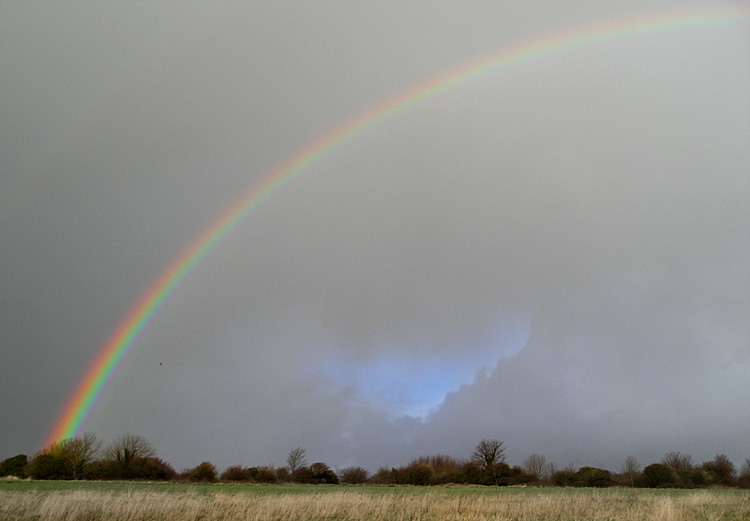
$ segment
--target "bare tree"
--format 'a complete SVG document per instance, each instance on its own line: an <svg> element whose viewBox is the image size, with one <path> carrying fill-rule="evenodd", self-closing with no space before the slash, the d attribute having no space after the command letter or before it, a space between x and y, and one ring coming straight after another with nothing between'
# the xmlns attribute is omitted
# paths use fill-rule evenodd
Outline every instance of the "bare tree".
<svg viewBox="0 0 750 521"><path fill-rule="evenodd" d="M493 439L484 439L479 442L472 454L472 460L478 464L482 470L492 477L496 485L498 484L499 474L499 464L505 461L503 442Z"/></svg>
<svg viewBox="0 0 750 521"><path fill-rule="evenodd" d="M530 456L524 461L523 466L526 470L536 475L539 480L543 479L547 476L548 470L548 465L545 456L535 453Z"/></svg>
<svg viewBox="0 0 750 521"><path fill-rule="evenodd" d="M102 443L93 433L84 433L83 435L62 440L47 448L44 452L53 455L61 457L65 463L66 468L73 479L77 480L82 478L84 466L94 459L101 447Z"/></svg>
<svg viewBox="0 0 750 521"><path fill-rule="evenodd" d="M691 455L678 452L669 452L662 458L661 463L665 464L676 470L692 470L695 466Z"/></svg>
<svg viewBox="0 0 750 521"><path fill-rule="evenodd" d="M305 466L306 462L305 455L307 450L300 447L298 447L289 452L287 459L287 463L290 473L291 478L294 479L294 475L295 471L301 467Z"/></svg>
<svg viewBox="0 0 750 521"><path fill-rule="evenodd" d="M635 456L628 456L625 460L623 467L623 473L628 477L631 487L635 486L634 485L635 478L640 471L640 464Z"/></svg>
<svg viewBox="0 0 750 521"><path fill-rule="evenodd" d="M116 462L122 472L126 473L135 459L156 457L156 452L153 446L144 438L140 436L130 434L126 434L113 442L103 450L104 458Z"/></svg>
<svg viewBox="0 0 750 521"><path fill-rule="evenodd" d="M716 483L729 486L733 485L737 477L737 473L734 465L725 454L719 454L711 461L703 463L702 468L710 474Z"/></svg>

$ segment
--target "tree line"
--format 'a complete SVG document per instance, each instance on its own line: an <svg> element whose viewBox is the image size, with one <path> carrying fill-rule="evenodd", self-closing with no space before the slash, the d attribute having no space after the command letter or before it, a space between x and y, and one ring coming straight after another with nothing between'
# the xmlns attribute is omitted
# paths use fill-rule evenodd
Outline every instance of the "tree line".
<svg viewBox="0 0 750 521"><path fill-rule="evenodd" d="M322 462L307 463L306 449L298 447L289 452L285 467L232 465L220 473L212 463L206 462L178 472L168 463L158 458L154 447L143 437L129 434L121 437L106 446L93 434L87 433L57 442L29 458L22 454L0 461L0 476L53 480L140 480L159 481L284 483L416 485L467 484L494 486L521 485L591 487L699 488L716 486L750 488L750 458L746 459L738 471L726 455L719 454L712 460L697 464L688 453L668 452L662 459L643 468L634 456L626 457L620 473L589 466L559 468L540 454L532 454L518 467L506 463L504 442L494 439L481 440L466 460L444 455L418 457L403 467L381 468L372 474L364 467L354 466L334 470Z"/></svg>

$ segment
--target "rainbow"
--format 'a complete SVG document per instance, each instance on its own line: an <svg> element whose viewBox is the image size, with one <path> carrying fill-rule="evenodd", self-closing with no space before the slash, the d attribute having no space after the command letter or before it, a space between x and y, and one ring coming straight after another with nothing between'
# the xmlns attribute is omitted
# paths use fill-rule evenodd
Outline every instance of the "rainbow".
<svg viewBox="0 0 750 521"><path fill-rule="evenodd" d="M99 351L69 398L45 441L44 447L80 432L129 352L137 343L140 336L155 319L160 309L195 267L257 208L314 164L373 127L411 107L521 63L602 42L633 37L650 33L701 27L750 23L750 7L737 7L662 14L621 20L610 23L547 36L511 47L448 71L412 88L364 113L312 142L263 178L247 193L238 199L205 228L157 278L134 305Z"/></svg>

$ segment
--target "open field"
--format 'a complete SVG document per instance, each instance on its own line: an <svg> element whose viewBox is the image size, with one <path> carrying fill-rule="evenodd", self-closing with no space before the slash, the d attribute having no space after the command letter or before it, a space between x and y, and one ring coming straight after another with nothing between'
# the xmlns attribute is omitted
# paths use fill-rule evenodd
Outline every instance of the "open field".
<svg viewBox="0 0 750 521"><path fill-rule="evenodd" d="M379 521L414 520L569 520L661 520L750 520L750 492L730 490L669 490L453 487L429 487L261 485L205 485L165 483L0 481L0 518L4 521L38 520L42 521L75 520L149 521L164 520L184 521L243 520L374 520Z"/></svg>

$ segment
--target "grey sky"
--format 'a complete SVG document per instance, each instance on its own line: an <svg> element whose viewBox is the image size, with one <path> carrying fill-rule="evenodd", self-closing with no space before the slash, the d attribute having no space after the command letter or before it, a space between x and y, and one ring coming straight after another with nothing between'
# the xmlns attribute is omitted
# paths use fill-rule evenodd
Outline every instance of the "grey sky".
<svg viewBox="0 0 750 521"><path fill-rule="evenodd" d="M465 458L480 438L503 439L512 464L538 451L559 464L591 464L618 470L628 454L648 463L675 449L703 462L721 451L737 463L749 456L750 404L750 27L747 23L667 31L585 46L514 67L397 115L334 151L256 211L193 271L140 341L90 419L88 429L107 441L127 432L143 435L178 469L209 460L218 465L282 464L290 448L307 447L308 459L338 465L395 466L421 455L443 453ZM517 43L549 34L644 14L738 6L748 3L484 2L157 3L1 3L0 15L0 458L36 451L95 353L163 268L236 197L307 144L362 112L427 79Z"/></svg>

